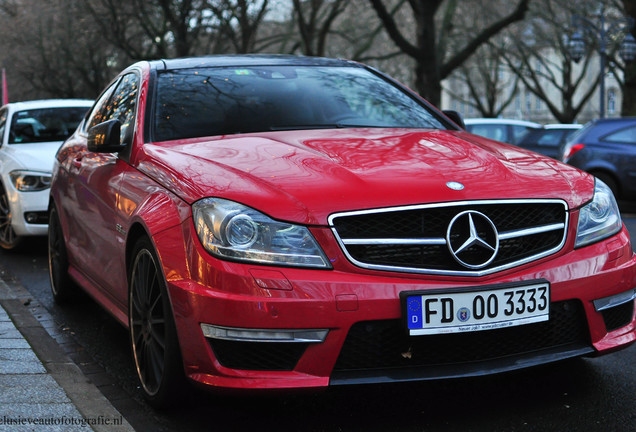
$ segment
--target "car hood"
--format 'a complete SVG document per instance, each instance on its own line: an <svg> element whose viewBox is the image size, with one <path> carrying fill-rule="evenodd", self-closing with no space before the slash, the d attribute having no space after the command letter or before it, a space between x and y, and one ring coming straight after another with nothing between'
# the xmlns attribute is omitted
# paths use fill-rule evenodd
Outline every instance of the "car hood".
<svg viewBox="0 0 636 432"><path fill-rule="evenodd" d="M277 219L309 224L326 225L329 214L344 211L454 201L494 199L556 198L564 199L570 208L577 207L592 199L594 178L567 165L525 150L466 133L435 130L391 129L333 129L277 132L185 140L144 145L136 161L138 168L190 203L206 197L222 197L249 205ZM453 190L447 186L447 182L458 182L465 186L462 190Z"/></svg>
<svg viewBox="0 0 636 432"><path fill-rule="evenodd" d="M9 170L18 169L23 169L46 172L51 172L53 167L55 155L63 141L56 142L29 143L27 144L7 144L2 147L2 153L9 160L5 161Z"/></svg>

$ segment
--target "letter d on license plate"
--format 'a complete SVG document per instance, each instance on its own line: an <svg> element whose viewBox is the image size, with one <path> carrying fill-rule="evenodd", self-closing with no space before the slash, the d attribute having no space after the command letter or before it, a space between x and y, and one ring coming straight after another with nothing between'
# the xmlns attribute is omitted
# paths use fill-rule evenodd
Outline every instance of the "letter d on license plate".
<svg viewBox="0 0 636 432"><path fill-rule="evenodd" d="M550 283L545 280L456 289L424 291L401 292L403 317L410 335L423 335L487 330L528 324L549 320L550 294Z"/></svg>

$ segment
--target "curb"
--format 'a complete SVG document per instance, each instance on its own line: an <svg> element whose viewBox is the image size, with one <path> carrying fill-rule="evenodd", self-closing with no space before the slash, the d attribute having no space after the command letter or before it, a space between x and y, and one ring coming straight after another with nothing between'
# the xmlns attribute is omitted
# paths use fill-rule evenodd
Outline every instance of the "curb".
<svg viewBox="0 0 636 432"><path fill-rule="evenodd" d="M10 286L0 278L0 304L41 362L49 375L59 384L83 418L89 421L88 425L96 432L130 432L135 430L123 416L69 357L49 332L55 328L52 324L48 330L34 317L30 310L32 297L25 288L17 284ZM116 424L112 423L114 419Z"/></svg>

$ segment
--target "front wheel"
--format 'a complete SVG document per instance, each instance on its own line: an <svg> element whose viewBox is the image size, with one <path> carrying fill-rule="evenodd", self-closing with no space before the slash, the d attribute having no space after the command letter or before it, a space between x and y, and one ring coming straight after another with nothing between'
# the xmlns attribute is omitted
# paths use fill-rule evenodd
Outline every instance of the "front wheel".
<svg viewBox="0 0 636 432"><path fill-rule="evenodd" d="M51 290L54 300L58 303L63 303L68 301L72 298L76 288L68 273L68 260L64 236L58 213L53 204L49 213L48 238L48 249L49 275Z"/></svg>
<svg viewBox="0 0 636 432"><path fill-rule="evenodd" d="M19 245L21 239L15 232L12 225L12 214L9 202L8 194L2 184L0 184L0 247L7 250L13 249Z"/></svg>
<svg viewBox="0 0 636 432"><path fill-rule="evenodd" d="M155 407L165 407L172 403L177 402L185 379L176 330L163 274L158 265L159 261L152 245L148 239L143 238L136 243L133 254L129 285L129 332L137 375L146 398Z"/></svg>

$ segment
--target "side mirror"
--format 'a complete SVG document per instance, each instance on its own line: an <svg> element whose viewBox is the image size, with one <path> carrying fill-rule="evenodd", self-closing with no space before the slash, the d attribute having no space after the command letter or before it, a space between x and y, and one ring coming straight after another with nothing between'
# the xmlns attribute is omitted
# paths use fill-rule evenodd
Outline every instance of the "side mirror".
<svg viewBox="0 0 636 432"><path fill-rule="evenodd" d="M462 117L457 111L451 110L444 110L443 113L444 114L451 120L463 129L465 130L466 128Z"/></svg>
<svg viewBox="0 0 636 432"><path fill-rule="evenodd" d="M88 132L88 140L87 147L89 151L99 153L112 153L122 151L126 146L121 141L120 137L121 129L121 124L118 119L114 119L99 124L91 128Z"/></svg>

